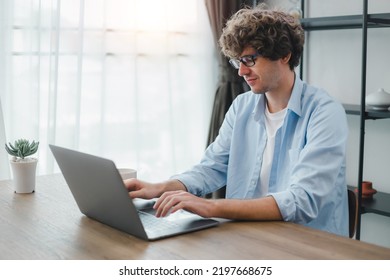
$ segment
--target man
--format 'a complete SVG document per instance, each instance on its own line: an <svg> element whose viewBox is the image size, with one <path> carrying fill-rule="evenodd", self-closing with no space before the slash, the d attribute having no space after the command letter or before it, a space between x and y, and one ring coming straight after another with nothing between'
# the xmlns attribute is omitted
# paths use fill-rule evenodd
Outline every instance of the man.
<svg viewBox="0 0 390 280"><path fill-rule="evenodd" d="M295 75L294 68L299 64L304 42L304 33L298 21L293 17L279 11L259 7L252 9L244 8L236 13L227 23L219 40L223 53L230 58L231 63L245 79L252 90L237 96L226 115L217 138L207 149L200 163L190 170L161 183L149 183L134 179L125 182L131 198L159 198L155 204L156 214L160 218L182 208L205 217L215 217L245 220L279 220L290 221L346 236L348 232L347 190L345 176L345 153L348 128L345 113L341 105L337 103L324 91L306 84ZM226 185L226 199L207 199L201 197L210 193Z"/></svg>

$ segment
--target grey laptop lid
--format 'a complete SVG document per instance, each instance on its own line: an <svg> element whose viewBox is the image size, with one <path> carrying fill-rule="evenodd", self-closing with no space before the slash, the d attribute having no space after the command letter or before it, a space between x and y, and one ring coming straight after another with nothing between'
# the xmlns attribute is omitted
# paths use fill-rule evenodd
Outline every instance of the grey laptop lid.
<svg viewBox="0 0 390 280"><path fill-rule="evenodd" d="M113 161L99 157L53 145L49 145L52 152L79 208L82 213L89 217L105 224L143 239L148 240L152 240L184 233L202 229L217 225L218 221L211 219L206 219L194 214L183 211L182 212L163 219L154 217L151 201L141 200L132 200L129 196L122 179Z"/></svg>

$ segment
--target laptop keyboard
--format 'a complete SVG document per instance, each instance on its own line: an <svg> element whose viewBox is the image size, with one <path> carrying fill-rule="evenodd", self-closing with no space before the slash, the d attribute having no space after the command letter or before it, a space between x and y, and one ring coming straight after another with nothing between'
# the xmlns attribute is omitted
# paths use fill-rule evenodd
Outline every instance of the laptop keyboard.
<svg viewBox="0 0 390 280"><path fill-rule="evenodd" d="M138 211L139 215L140 218L143 224L146 231L152 231L167 230L171 229L176 228L180 225L170 220L168 220L164 218L158 218L153 215L142 211Z"/></svg>

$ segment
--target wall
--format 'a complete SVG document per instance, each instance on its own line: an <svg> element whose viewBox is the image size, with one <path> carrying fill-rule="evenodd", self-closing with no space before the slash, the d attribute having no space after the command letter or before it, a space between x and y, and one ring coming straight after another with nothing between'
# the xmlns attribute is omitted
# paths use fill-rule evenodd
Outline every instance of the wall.
<svg viewBox="0 0 390 280"><path fill-rule="evenodd" d="M309 83L324 88L342 103L360 104L361 77L361 56L362 50L361 46L362 38L360 29L350 30L321 31L306 33L306 39L304 67L304 79ZM374 187L379 191L390 193L390 119L387 120L366 121L365 153L364 164L364 179L373 181ZM367 94L374 92L379 88L383 88L390 93L390 56L387 50L390 43L390 28L368 29L367 83L366 88ZM306 0L305 17L312 17L346 15L362 13L363 0L338 0L316 1ZM373 214L364 214L362 218L361 240L385 246L390 247L390 218ZM347 182L351 185L357 185L360 120L358 116L348 115L349 135L347 154ZM369 0L369 13L390 13L390 1L380 0ZM278 5L288 10L294 6L297 1L299 6L301 1L285 0L268 1L270 5Z"/></svg>

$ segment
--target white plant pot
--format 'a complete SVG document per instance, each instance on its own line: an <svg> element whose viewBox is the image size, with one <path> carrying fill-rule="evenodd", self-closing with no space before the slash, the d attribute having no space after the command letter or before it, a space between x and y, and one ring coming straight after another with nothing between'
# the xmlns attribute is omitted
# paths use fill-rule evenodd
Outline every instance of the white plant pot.
<svg viewBox="0 0 390 280"><path fill-rule="evenodd" d="M23 160L17 160L11 159L10 161L13 177L13 184L15 193L32 193L35 191L36 173L36 168L38 159L34 158L26 158Z"/></svg>

